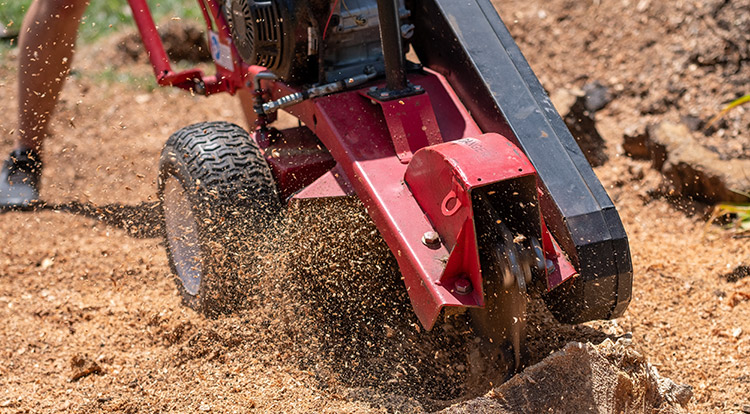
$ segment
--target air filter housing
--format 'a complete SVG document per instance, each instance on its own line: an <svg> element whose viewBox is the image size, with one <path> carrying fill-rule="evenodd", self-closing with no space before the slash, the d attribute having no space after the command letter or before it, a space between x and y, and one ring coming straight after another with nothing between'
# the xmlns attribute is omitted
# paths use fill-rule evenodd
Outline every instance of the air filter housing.
<svg viewBox="0 0 750 414"><path fill-rule="evenodd" d="M289 0L228 0L227 14L229 26L239 55L247 64L264 66L284 80L293 80L303 75L299 70L305 70L310 66L311 56L318 54L316 49L308 46L317 44L317 34L316 25L305 2Z"/></svg>

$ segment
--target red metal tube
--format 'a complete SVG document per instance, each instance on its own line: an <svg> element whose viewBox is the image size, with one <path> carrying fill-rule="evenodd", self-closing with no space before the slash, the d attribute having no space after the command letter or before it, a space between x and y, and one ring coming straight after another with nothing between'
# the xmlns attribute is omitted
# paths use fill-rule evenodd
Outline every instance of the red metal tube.
<svg viewBox="0 0 750 414"><path fill-rule="evenodd" d="M128 0L133 13L133 17L139 30L155 74L157 81L160 85L165 85L164 81L171 70L171 66L148 6L145 0Z"/></svg>

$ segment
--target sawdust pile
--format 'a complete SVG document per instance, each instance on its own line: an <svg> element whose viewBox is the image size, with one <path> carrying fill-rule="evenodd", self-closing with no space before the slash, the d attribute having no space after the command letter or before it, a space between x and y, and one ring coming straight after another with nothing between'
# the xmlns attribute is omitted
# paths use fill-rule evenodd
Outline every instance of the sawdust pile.
<svg viewBox="0 0 750 414"><path fill-rule="evenodd" d="M478 397L508 411L512 393L532 397L531 390L569 390L580 406L608 395L626 396L602 407L622 407L631 400L634 413L677 410L685 389L657 379L643 359L605 350L632 331L633 342L649 351L638 353L666 376L693 386L695 395L687 407L694 412L750 412L750 280L745 270L750 263L750 243L714 228L707 230L701 217L683 213L667 199L654 196L660 177L643 161L628 159L619 148L623 131L647 115L650 121L679 120L683 111L705 120L743 88L748 78L746 54L725 53L729 64L693 61L694 39L716 40L721 31L705 36L704 23L728 21L748 2L648 1L583 2L510 0L496 3L545 87L552 91L599 80L614 92L614 101L595 116L610 160L595 170L616 204L630 238L635 273L634 299L626 314L618 320L571 326L557 324L535 297L530 305L527 371L501 387L490 378L466 318L461 315L439 323L431 333L419 328L395 264L361 206L338 202L325 211L314 206L281 217L278 226L248 247L256 253L242 270L248 293L242 308L235 314L210 320L182 306L166 261L155 199L158 154L168 135L190 123L212 120L240 121L243 116L233 97L220 95L205 99L169 89L154 89L152 68L138 62L121 64L107 39L81 51L53 122L54 135L47 146L43 193L51 209L29 213L7 213L0 220L0 413L35 412L418 412L440 410ZM740 138L750 112L740 109L727 118L724 138L711 140L725 154L747 153L747 141ZM16 48L0 58L0 111L15 114ZM607 374L599 384L619 384L633 394L593 393L585 370ZM10 115L0 122L1 150L10 150L17 125ZM549 376L555 386L540 387L555 367L574 377ZM564 348L570 341L602 345ZM728 82L722 75L738 66Z"/></svg>
<svg viewBox="0 0 750 414"><path fill-rule="evenodd" d="M326 201L304 201L291 207L271 231L264 232L261 277L255 280L252 296L237 316L218 321L207 333L197 333L198 337L177 359L200 357L236 346L253 337L252 348L263 350L304 372L315 372L314 381L321 389L334 389L346 400L367 403L371 409L383 409L389 412L427 412L445 408L445 412L607 412L679 413L692 396L692 389L660 377L655 367L649 365L643 351L632 345L629 334L617 338L585 327L563 326L554 321L538 297L533 298L527 359L532 365L503 385L506 373L495 371L482 352L467 314L442 319L431 333L421 330L410 306L395 261L358 199L351 198ZM601 341L599 345L568 340ZM255 326L264 326L266 332L256 332Z"/></svg>
<svg viewBox="0 0 750 414"><path fill-rule="evenodd" d="M247 301L277 312L279 335L293 339L282 347L290 360L301 369L318 371L323 388L337 383L349 398L380 401L378 395L389 397L374 405L399 411L408 406L418 411L440 409L467 395L479 395L491 386L486 364L469 324L468 316L460 316L446 320L431 332L424 332L412 310L395 260L359 200L349 199L303 202L290 208L272 231L265 232L263 262L267 268L259 270L267 276L258 280L253 289L254 299ZM243 311L257 314L257 308ZM484 382L485 389L476 386Z"/></svg>
<svg viewBox="0 0 750 414"><path fill-rule="evenodd" d="M61 408L82 412L247 412L250 408L265 412L385 412L420 413L443 409L470 398L495 395L499 380L494 381L465 315L443 321L431 332L422 331L411 309L393 259L359 202L341 199L331 204L293 209L255 241L256 253L242 271L247 297L235 314L214 319L203 318L180 304L164 262L163 248L149 238L142 241L151 247L135 251L130 234L142 234L160 224L144 213L120 222L127 231L109 227L91 229L89 210L81 217L52 212L12 213L3 219L32 231L50 225L61 230L50 235L52 240L70 240L49 258L22 272L18 265L4 274L19 274L16 278L3 277L0 316L13 322L6 332L0 408L14 411L54 412ZM613 336L585 326L559 326L536 300L530 318L529 359L533 364L571 340L600 341ZM567 385L558 391L573 397L579 379L559 370L554 377ZM93 232L95 238L84 246L64 235L73 219L77 233ZM75 258L89 259L85 279L68 277L80 264ZM613 383L620 371L613 369L596 374L600 383ZM26 253L14 249L16 263L46 252L33 249ZM25 232L12 232L10 246L22 246ZM105 223L116 223L108 209L101 209L97 218ZM524 373L541 382L536 372L553 372L533 366ZM614 365L625 371L636 365L625 358ZM572 359L566 363L584 368L589 361ZM633 403L640 401L639 384L634 384ZM19 297L10 293L22 285L27 293ZM115 250L99 250L109 244L120 246ZM136 267L121 268L123 263L136 263Z"/></svg>

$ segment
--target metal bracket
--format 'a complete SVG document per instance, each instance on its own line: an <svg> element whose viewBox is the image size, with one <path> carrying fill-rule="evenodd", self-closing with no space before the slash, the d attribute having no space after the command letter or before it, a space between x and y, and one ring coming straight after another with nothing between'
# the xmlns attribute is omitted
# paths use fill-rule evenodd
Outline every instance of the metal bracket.
<svg viewBox="0 0 750 414"><path fill-rule="evenodd" d="M389 96L387 100L372 99L381 106L397 157L404 164L408 163L416 151L424 147L442 143L443 140L429 95L419 86L415 86L421 91L415 95L413 93L405 94L395 97ZM385 92L387 88L377 88L373 87L365 94L370 98ZM386 93L393 93L391 90Z"/></svg>
<svg viewBox="0 0 750 414"><path fill-rule="evenodd" d="M392 100L399 99L424 93L425 91L421 85L413 85L409 83L406 88L399 90L390 90L387 86L380 88L373 87L366 93L369 97L377 101L383 102Z"/></svg>

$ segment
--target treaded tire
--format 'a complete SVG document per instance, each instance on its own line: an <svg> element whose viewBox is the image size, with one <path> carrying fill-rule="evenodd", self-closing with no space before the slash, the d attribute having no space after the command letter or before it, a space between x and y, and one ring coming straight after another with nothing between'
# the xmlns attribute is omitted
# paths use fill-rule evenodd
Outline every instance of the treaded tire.
<svg viewBox="0 0 750 414"><path fill-rule="evenodd" d="M278 215L280 204L271 172L257 145L241 127L225 122L204 122L185 127L169 137L162 151L159 167L158 192L165 221L165 236L169 263L185 305L210 316L232 312L245 304L246 297L245 281L252 276L255 242Z"/></svg>

